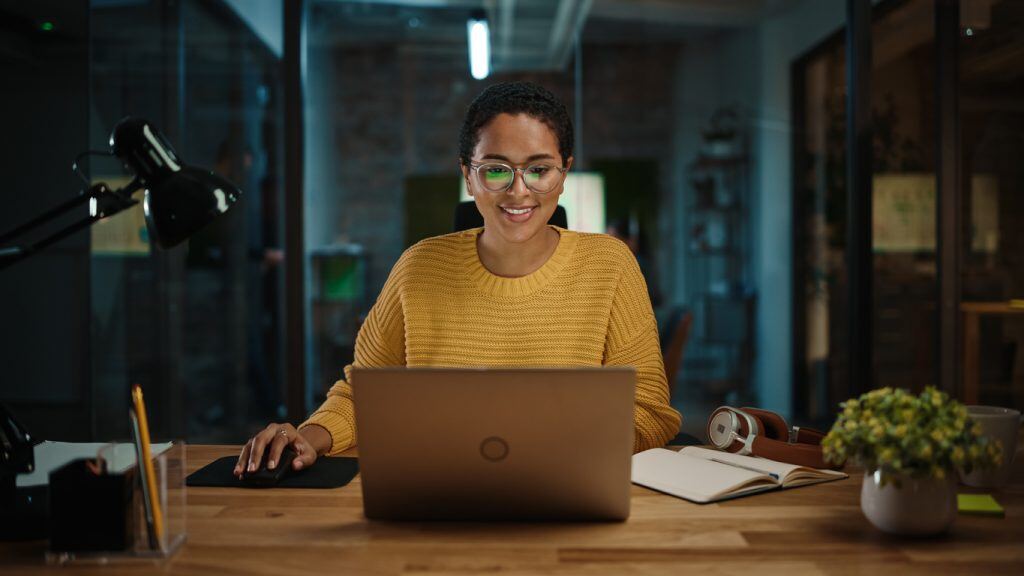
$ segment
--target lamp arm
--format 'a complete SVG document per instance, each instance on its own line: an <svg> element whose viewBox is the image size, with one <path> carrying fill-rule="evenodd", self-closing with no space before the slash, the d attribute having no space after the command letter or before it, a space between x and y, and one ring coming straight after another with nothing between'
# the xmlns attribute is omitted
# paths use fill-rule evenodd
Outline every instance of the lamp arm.
<svg viewBox="0 0 1024 576"><path fill-rule="evenodd" d="M4 245L31 230L54 219L59 216L80 205L87 203L93 197L88 192L80 194L69 200L64 202L28 221L10 231L0 235L0 245Z"/></svg>
<svg viewBox="0 0 1024 576"><path fill-rule="evenodd" d="M130 196L143 185L137 178L122 189L111 191L104 182L98 183L92 186L85 192L57 206L0 236L0 270L31 256L52 244L61 240L99 220L120 212L138 203ZM31 230L51 221L77 207L95 200L94 207L90 209L90 215L67 226L31 244L5 247L1 246L19 237Z"/></svg>

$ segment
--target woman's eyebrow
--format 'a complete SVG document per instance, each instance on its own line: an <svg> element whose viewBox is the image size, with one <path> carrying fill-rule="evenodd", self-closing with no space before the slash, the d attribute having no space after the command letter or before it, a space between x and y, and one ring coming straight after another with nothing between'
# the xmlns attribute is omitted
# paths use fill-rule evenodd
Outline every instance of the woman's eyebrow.
<svg viewBox="0 0 1024 576"><path fill-rule="evenodd" d="M526 162L530 162L535 160L546 159L554 159L554 156L546 153L540 153L529 156L526 160ZM510 161L508 157L500 154L486 154L481 157L484 159L495 159L499 160Z"/></svg>

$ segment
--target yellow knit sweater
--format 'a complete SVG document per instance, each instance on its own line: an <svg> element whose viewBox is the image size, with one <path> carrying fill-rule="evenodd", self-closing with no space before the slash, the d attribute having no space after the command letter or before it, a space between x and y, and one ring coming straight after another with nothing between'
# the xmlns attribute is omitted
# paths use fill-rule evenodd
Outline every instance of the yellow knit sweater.
<svg viewBox="0 0 1024 576"><path fill-rule="evenodd" d="M475 242L482 228L427 239L411 247L400 257L358 334L353 365L361 367L409 366L414 367L516 367L633 366L637 372L634 414L635 429L634 452L663 445L679 431L681 415L671 407L655 321L644 280L635 259L623 242L606 235L581 233L555 228L561 236L555 252L542 267L525 277L509 278L493 275L480 263ZM321 425L332 435L331 455L356 444L350 364L343 369L345 378L333 384L324 403L300 426Z"/></svg>

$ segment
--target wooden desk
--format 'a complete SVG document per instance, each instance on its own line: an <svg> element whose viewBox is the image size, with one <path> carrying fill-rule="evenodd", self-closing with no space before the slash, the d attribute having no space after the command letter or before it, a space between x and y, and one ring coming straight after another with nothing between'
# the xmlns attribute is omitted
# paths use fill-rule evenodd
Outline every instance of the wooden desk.
<svg viewBox="0 0 1024 576"><path fill-rule="evenodd" d="M1024 315L1024 309L1010 306L1009 302L962 302L960 308L963 315L963 336L962 340L963 352L963 400L965 404L977 404L979 399L980 377L980 316L985 315L1010 316Z"/></svg>
<svg viewBox="0 0 1024 576"><path fill-rule="evenodd" d="M701 506L634 486L631 518L625 523L556 524L448 523L369 523L363 516L359 477L342 489L243 490L219 488L190 488L188 494L188 543L171 561L163 566L45 567L40 560L46 543L0 544L0 574L146 574L150 573L193 574L447 574L495 573L508 574L729 574L766 576L774 574L1024 574L1024 454L1018 454L1013 479L997 496L1007 511L1006 519L959 516L951 532L941 538L920 540L888 537L871 527L859 509L861 474L854 472L847 480ZM237 448L225 446L189 446L189 470L194 470L218 457L237 453Z"/></svg>

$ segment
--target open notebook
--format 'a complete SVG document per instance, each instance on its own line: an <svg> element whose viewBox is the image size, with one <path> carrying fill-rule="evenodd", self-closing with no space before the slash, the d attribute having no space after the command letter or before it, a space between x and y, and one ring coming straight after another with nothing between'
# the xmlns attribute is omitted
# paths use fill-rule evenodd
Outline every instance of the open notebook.
<svg viewBox="0 0 1024 576"><path fill-rule="evenodd" d="M632 463L632 482L636 484L699 503L707 503L770 490L801 486L846 478L845 473L788 464L757 457L743 456L721 451L691 446L677 451L660 448L651 449L634 455Z"/></svg>

